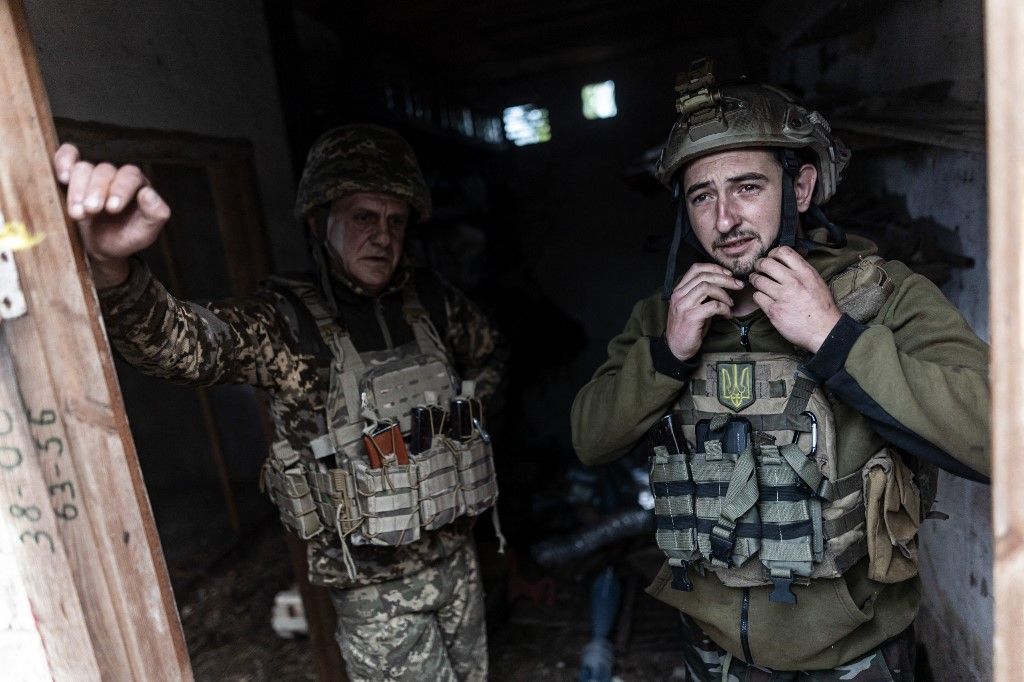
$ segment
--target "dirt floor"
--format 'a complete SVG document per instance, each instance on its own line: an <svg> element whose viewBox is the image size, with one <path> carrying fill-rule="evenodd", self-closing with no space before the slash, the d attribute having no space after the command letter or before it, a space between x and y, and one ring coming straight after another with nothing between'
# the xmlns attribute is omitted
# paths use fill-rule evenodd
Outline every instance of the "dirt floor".
<svg viewBox="0 0 1024 682"><path fill-rule="evenodd" d="M217 682L315 680L311 652L307 638L281 639L271 628L271 610L275 595L291 586L292 575L279 525L267 523L268 527L203 569L172 563L170 567L196 680ZM497 681L576 680L581 650L590 638L590 580L599 567L596 559L587 565L542 572L534 567L530 576L519 574L508 586L508 563L485 544L481 548L488 607L491 679ZM644 579L623 560L619 567L625 616L619 617L611 638L617 647L615 673L624 682L672 679L678 660L679 627L676 613L643 593Z"/></svg>

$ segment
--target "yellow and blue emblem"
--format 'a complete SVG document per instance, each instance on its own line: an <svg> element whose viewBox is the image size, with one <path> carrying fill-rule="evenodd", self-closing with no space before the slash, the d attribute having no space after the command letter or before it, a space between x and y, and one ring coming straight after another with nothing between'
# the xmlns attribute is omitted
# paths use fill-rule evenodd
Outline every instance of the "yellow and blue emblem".
<svg viewBox="0 0 1024 682"><path fill-rule="evenodd" d="M722 405L736 412L740 412L754 402L754 362L718 362L717 367L717 398Z"/></svg>

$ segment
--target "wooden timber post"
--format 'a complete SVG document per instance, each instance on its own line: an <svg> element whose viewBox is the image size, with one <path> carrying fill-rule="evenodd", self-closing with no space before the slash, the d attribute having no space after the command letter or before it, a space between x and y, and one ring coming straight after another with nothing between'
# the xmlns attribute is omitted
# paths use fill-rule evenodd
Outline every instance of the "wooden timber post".
<svg viewBox="0 0 1024 682"><path fill-rule="evenodd" d="M13 255L28 311L22 316L0 321L0 663L4 679L192 680L187 650L87 266L76 231L66 217L50 163L57 139L21 0L0 0L0 205L7 221L23 221L33 233L47 235L41 244ZM0 250L0 270L10 265L11 254Z"/></svg>
<svg viewBox="0 0 1024 682"><path fill-rule="evenodd" d="M990 291L992 424L994 563L995 625L994 660L995 680L1024 680L1024 570L1024 392L1024 5L1018 0L987 0L985 7L986 77L988 117L988 198Z"/></svg>

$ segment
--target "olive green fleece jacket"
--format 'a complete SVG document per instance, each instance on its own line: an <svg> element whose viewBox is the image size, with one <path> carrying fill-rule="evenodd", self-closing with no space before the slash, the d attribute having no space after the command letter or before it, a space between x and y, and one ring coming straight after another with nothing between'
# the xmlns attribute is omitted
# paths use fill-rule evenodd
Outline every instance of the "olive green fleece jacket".
<svg viewBox="0 0 1024 682"><path fill-rule="evenodd" d="M975 480L986 480L990 470L988 450L988 348L935 286L897 261L883 263L896 288L875 317L863 325L844 315L815 356L805 354L804 368L822 383L835 408L840 476L850 473L887 442L950 471ZM779 670L831 669L862 655L908 627L915 618L920 599L920 579L885 585L868 579L866 558L838 579L824 579L793 588L798 600L796 606L769 602L770 587L751 588L746 606L749 645L753 663ZM572 411L573 442L580 459L588 465L609 461L631 449L656 420L668 413L686 386L697 363L677 361L664 342L668 306L658 293L636 304L623 332L610 341L607 360L576 396ZM744 660L740 629L744 589L725 587L711 571L703 577L691 571L693 592L674 590L667 564L647 591L691 616L723 649ZM739 326L748 325L750 350L798 354L760 311L738 320L714 319L702 345L702 352L741 352ZM842 250L816 248L806 258L827 281L876 248L869 240L853 236Z"/></svg>

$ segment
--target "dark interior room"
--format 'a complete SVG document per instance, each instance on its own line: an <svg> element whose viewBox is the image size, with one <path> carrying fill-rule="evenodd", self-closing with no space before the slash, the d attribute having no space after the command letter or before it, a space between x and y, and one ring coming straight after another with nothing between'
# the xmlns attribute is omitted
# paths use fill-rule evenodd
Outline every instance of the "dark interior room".
<svg viewBox="0 0 1024 682"><path fill-rule="evenodd" d="M737 0L733 2L646 0L335 2L297 0L211 2L143 0L124 5L25 0L26 14L61 141L76 143L86 159L138 164L173 210L163 236L141 256L174 296L197 302L250 295L268 275L309 271L308 230L291 213L308 150L321 133L338 125L369 122L396 130L415 150L434 203L430 220L408 228L405 252L465 293L500 332L506 362L499 391L483 411L494 446L503 552L489 512L474 525L485 594L490 680L613 679L581 676L581 666L604 666L620 680L685 680L678 611L644 592L666 558L655 545L647 450L641 445L617 461L589 468L575 454L569 417L575 395L606 359L609 340L621 332L634 304L662 287L676 215L671 193L657 180L655 166L675 119L676 78L700 58L710 58L717 80L777 83L823 114L853 153L841 186L823 210L836 225L877 242L881 257L900 260L939 286L982 340L989 338L984 58L981 3L949 0ZM196 680L347 680L334 642L331 600L306 580L303 542L285 532L260 487L272 431L265 394L248 387L191 388L150 378L115 356L119 380ZM992 676L992 529L989 487L941 472L936 506L949 520L923 524L919 568L925 593L917 622L917 679L988 679ZM684 244L675 272L682 273L698 255Z"/></svg>

